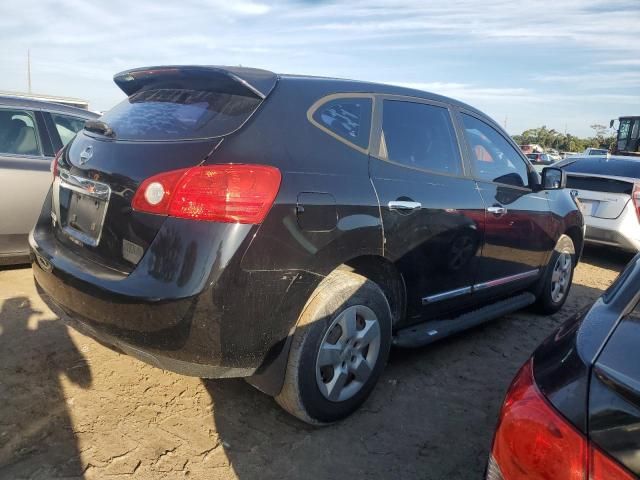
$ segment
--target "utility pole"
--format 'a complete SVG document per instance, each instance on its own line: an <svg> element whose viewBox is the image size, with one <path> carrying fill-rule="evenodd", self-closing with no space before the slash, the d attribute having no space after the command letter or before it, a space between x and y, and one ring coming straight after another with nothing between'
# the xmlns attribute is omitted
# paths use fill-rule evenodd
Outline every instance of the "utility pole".
<svg viewBox="0 0 640 480"><path fill-rule="evenodd" d="M504 128L506 132L507 129L508 121L508 117L509 116L505 115L504 124Z"/></svg>
<svg viewBox="0 0 640 480"><path fill-rule="evenodd" d="M32 93L31 78L31 74L30 55L30 49L28 49L27 67L28 87L28 93L30 94Z"/></svg>

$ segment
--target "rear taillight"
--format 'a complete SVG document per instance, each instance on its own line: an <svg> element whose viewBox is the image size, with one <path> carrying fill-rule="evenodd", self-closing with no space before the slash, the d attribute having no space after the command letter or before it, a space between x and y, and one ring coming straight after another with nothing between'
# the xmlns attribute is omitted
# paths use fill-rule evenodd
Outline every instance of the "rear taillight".
<svg viewBox="0 0 640 480"><path fill-rule="evenodd" d="M587 460L587 443L583 436L551 407L538 390L534 382L531 360L520 369L507 394L501 413L492 451L495 467L501 472L487 477L508 480L560 479L569 480L586 480L585 471Z"/></svg>
<svg viewBox="0 0 640 480"><path fill-rule="evenodd" d="M636 183L633 190L632 195L632 199L637 216L639 223L640 221L640 183Z"/></svg>
<svg viewBox="0 0 640 480"><path fill-rule="evenodd" d="M620 465L597 448L593 446L590 449L590 475L589 480L634 480L637 478Z"/></svg>
<svg viewBox="0 0 640 480"><path fill-rule="evenodd" d="M262 222L271 207L279 189L281 178L280 171L274 167L262 165L227 164L223 165L202 166L162 173L147 179L139 186L132 201L132 208L137 211L197 220L253 224Z"/></svg>
<svg viewBox="0 0 640 480"><path fill-rule="evenodd" d="M504 402L495 436L486 479L491 480L549 480L553 479L574 480L629 480L635 478L622 467L594 447L590 446L585 436L563 417L546 399L537 388L533 376L532 361L528 361L521 369L512 383ZM589 466L592 472L589 477Z"/></svg>
<svg viewBox="0 0 640 480"><path fill-rule="evenodd" d="M59 172L59 168L58 163L60 157L62 153L62 149L60 149L56 154L53 160L52 161L50 169L54 178L58 176Z"/></svg>

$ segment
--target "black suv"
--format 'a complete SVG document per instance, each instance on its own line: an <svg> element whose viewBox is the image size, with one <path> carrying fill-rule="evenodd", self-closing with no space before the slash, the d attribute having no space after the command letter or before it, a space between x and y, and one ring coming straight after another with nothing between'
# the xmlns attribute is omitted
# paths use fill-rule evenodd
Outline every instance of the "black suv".
<svg viewBox="0 0 640 480"><path fill-rule="evenodd" d="M339 420L354 411L370 394L386 362L390 346L420 346L533 303L546 313L559 309L565 301L583 242L583 219L564 183L563 171L548 167L540 177L506 133L494 122L476 109L448 98L404 88L353 81L276 74L248 68L173 66L131 70L115 75L115 82L129 97L98 120L90 123L54 160L54 183L30 239L35 277L46 301L75 328L121 351L168 370L201 377L244 377L302 420L317 424Z"/></svg>

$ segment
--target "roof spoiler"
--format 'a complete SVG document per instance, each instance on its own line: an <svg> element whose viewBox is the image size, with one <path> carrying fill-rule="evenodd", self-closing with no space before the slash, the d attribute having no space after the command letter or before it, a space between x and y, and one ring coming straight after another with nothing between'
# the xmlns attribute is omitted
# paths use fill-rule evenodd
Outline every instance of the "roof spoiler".
<svg viewBox="0 0 640 480"><path fill-rule="evenodd" d="M140 91L155 88L194 88L221 91L228 93L247 96L249 94L261 99L265 99L274 87L278 78L275 73L259 69L240 67L210 66L159 66L133 69L121 72L114 76L114 82L126 95L130 96Z"/></svg>

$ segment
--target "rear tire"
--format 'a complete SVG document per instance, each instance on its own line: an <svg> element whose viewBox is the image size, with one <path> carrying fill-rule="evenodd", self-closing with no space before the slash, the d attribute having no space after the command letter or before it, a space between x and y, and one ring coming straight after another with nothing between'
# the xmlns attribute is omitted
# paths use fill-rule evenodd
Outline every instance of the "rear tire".
<svg viewBox="0 0 640 480"><path fill-rule="evenodd" d="M568 296L571 287L575 265L576 256L573 241L566 235L562 235L559 239L555 247L545 271L544 275L538 287L538 294L536 303L534 306L537 311L544 314L553 314L560 310L564 304Z"/></svg>
<svg viewBox="0 0 640 480"><path fill-rule="evenodd" d="M377 284L360 275L352 272L337 270L330 274L315 290L300 316L290 350L283 388L275 398L281 407L304 422L315 425L327 424L341 420L355 411L368 397L378 380L387 361L391 342L392 320L390 308L385 296Z"/></svg>

